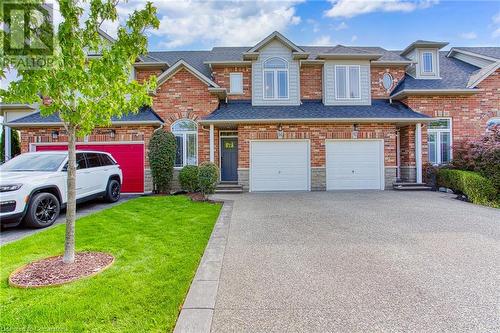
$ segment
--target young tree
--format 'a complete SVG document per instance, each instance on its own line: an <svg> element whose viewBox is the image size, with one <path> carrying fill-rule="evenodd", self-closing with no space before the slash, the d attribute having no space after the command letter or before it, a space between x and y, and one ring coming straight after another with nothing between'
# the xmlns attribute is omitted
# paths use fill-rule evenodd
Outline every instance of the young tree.
<svg viewBox="0 0 500 333"><path fill-rule="evenodd" d="M151 98L148 93L156 83L154 79L142 84L129 79L133 63L139 55L147 52L147 39L144 33L147 28L158 28L159 22L156 16L156 8L148 2L143 9L134 11L128 18L125 24L120 24L116 40L111 43L100 36L99 31L101 24L106 21L118 21L117 0L59 0L59 10L63 20L58 27L54 43L54 66L34 70L18 69L20 80L11 83L7 90L0 91L5 102L17 102L30 103L39 102L39 96L50 97L50 103L40 104L40 112L45 116L57 113L63 123L68 136L68 152L69 158L67 174L67 184L68 194L67 203L64 263L73 263L75 256L76 173L76 150L75 145L78 137L90 134L95 127L110 125L112 116L119 116L127 112L137 112L141 106L151 104ZM88 4L89 10L84 15L84 8ZM90 52L100 56L87 57Z"/></svg>

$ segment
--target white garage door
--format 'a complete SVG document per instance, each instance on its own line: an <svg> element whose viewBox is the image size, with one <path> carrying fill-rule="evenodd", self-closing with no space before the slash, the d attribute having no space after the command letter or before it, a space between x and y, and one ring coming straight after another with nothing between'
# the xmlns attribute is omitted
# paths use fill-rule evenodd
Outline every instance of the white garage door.
<svg viewBox="0 0 500 333"><path fill-rule="evenodd" d="M250 170L250 191L278 191L309 190L309 141L251 141L251 147Z"/></svg>
<svg viewBox="0 0 500 333"><path fill-rule="evenodd" d="M332 141L326 141L326 174L327 190L364 189L384 189L383 172L383 140L334 140Z"/></svg>

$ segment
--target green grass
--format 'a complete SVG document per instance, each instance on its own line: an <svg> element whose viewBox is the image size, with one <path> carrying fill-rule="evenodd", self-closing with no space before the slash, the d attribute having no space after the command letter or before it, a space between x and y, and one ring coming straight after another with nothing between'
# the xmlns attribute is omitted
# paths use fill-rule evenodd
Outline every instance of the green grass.
<svg viewBox="0 0 500 333"><path fill-rule="evenodd" d="M114 207L80 219L76 222L76 233L77 251L104 251L115 255L115 262L111 267L98 275L62 286L36 289L20 289L9 287L8 276L15 269L31 261L63 253L65 225L61 225L0 248L1 269L0 306L0 331L45 332L159 332L172 331L178 314L220 210L220 205L215 204L191 202L188 198L181 196L158 197L137 198Z"/></svg>

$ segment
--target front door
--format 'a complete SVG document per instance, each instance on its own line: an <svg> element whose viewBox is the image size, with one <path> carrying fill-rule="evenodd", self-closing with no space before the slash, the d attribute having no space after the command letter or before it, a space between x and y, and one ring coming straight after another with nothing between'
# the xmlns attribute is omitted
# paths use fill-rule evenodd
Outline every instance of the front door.
<svg viewBox="0 0 500 333"><path fill-rule="evenodd" d="M226 138L222 137L221 140L221 181L237 181L238 179L237 175L238 155L238 142L237 138L228 137Z"/></svg>

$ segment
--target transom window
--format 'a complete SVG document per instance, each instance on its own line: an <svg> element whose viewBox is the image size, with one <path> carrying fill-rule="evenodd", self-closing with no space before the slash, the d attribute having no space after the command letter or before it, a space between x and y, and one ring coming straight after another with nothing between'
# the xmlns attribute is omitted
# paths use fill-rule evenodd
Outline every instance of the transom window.
<svg viewBox="0 0 500 333"><path fill-rule="evenodd" d="M287 99L289 95L288 82L288 63L284 60L280 58L272 58L264 62L263 79L264 77L264 99Z"/></svg>
<svg viewBox="0 0 500 333"><path fill-rule="evenodd" d="M422 55L422 72L425 73L433 73L434 71L433 57L433 53L431 52L423 52Z"/></svg>
<svg viewBox="0 0 500 333"><path fill-rule="evenodd" d="M451 119L438 119L430 123L428 129L428 141L429 163L434 164L445 164L450 162L451 158Z"/></svg>
<svg viewBox="0 0 500 333"><path fill-rule="evenodd" d="M171 130L175 137L177 146L176 150L175 167L182 167L188 165L197 165L197 126L195 122L187 119L177 120L171 127Z"/></svg>
<svg viewBox="0 0 500 333"><path fill-rule="evenodd" d="M241 73L230 73L230 93L235 94L239 94L243 93L243 74Z"/></svg>
<svg viewBox="0 0 500 333"><path fill-rule="evenodd" d="M360 65L353 65L349 66L345 65L336 65L335 68L335 91L337 99L360 99Z"/></svg>

